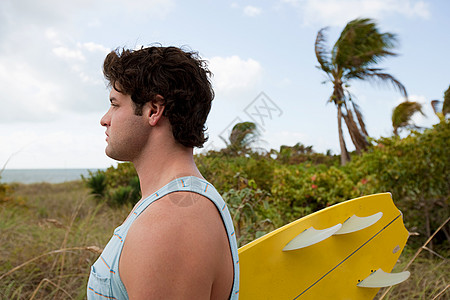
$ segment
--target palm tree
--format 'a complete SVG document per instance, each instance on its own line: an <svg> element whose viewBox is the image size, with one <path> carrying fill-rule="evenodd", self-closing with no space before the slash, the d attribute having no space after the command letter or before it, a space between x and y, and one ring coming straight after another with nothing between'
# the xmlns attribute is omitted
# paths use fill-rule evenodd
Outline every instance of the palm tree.
<svg viewBox="0 0 450 300"><path fill-rule="evenodd" d="M444 116L444 119L447 114L450 114L450 85L449 88L444 92L444 96L442 112Z"/></svg>
<svg viewBox="0 0 450 300"><path fill-rule="evenodd" d="M396 36L391 33L381 33L372 19L355 19L347 24L331 51L327 50L325 32L327 28L323 28L318 32L315 44L315 53L320 66L318 68L325 72L327 76L326 82L331 82L333 86L333 92L328 101L334 103L337 109L338 129L341 154L341 165L346 164L350 159L343 136L342 119L344 120L352 141L355 146L357 154L363 152L369 144L367 139L368 135L361 111L348 89L352 80L366 80L372 82L383 82L390 83L399 90L402 95L407 98L406 88L392 75L385 73L383 69L373 67L387 57L397 55L391 51L396 45Z"/></svg>
<svg viewBox="0 0 450 300"><path fill-rule="evenodd" d="M420 103L416 102L404 101L394 108L392 115L392 119L393 133L398 137L398 130L402 128L420 128L416 126L412 120L412 116L417 113L425 114L422 111L422 106Z"/></svg>
<svg viewBox="0 0 450 300"><path fill-rule="evenodd" d="M447 114L450 114L450 85L447 90L444 93L444 100L442 101L436 100L432 100L431 103L434 112L438 117L441 121L445 120ZM442 102L442 106L440 109L439 107Z"/></svg>
<svg viewBox="0 0 450 300"><path fill-rule="evenodd" d="M224 141L227 145L225 152L234 155L238 155L247 153L250 149L250 145L258 140L260 136L260 132L258 131L255 123L251 122L242 122L234 125L229 137L229 143L225 139Z"/></svg>

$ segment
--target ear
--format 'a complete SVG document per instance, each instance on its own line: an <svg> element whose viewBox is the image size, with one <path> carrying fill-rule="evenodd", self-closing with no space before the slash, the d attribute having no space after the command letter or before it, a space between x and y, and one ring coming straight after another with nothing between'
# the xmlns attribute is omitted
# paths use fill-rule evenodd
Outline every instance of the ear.
<svg viewBox="0 0 450 300"><path fill-rule="evenodd" d="M160 119L162 118L165 107L163 104L164 102L164 98L160 95L156 95L154 101L152 101L148 102L149 108L148 112L147 110L149 124L152 126L156 126Z"/></svg>

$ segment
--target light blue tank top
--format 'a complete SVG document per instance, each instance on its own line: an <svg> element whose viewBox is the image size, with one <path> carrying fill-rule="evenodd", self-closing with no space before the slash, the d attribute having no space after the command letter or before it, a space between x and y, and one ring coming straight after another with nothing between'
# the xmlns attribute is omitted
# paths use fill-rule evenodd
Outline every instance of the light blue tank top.
<svg viewBox="0 0 450 300"><path fill-rule="evenodd" d="M230 299L238 299L239 291L239 261L234 228L232 220L226 204L220 195L210 183L197 177L191 176L176 179L172 181L153 194L143 200L135 209L124 223L115 229L114 234L97 260L92 266L87 288L87 296L88 300L107 299L113 299L124 300L128 299L128 295L124 285L121 280L119 272L119 260L125 239L128 231L131 225L138 216L153 202L170 193L180 191L194 192L204 196L213 202L217 208L223 220L227 233L231 250L234 266L234 280Z"/></svg>

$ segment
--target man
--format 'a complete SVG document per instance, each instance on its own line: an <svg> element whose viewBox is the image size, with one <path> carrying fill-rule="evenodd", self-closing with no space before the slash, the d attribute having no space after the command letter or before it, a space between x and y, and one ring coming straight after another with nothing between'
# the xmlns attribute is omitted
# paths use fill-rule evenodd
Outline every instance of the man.
<svg viewBox="0 0 450 300"><path fill-rule="evenodd" d="M232 221L226 205L213 186L202 177L194 162L193 147L201 147L205 141L205 124L214 94L208 76L210 75L205 63L195 53L187 52L175 47L150 47L137 50L113 51L106 57L103 68L104 74L111 87L110 97L111 107L101 120L101 125L106 128L106 154L113 159L133 162L139 177L142 197L122 225L118 227L101 255L92 267L87 289L88 299L238 299L239 274L237 246Z"/></svg>

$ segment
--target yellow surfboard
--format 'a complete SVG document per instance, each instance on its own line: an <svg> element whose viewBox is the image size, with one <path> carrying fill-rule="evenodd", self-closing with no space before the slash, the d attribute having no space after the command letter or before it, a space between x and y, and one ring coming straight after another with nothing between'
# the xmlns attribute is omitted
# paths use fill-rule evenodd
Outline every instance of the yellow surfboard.
<svg viewBox="0 0 450 300"><path fill-rule="evenodd" d="M337 204L304 217L269 233L239 249L240 279L240 299L373 299L380 288L402 282L409 277L409 271L395 274L390 273L398 259L407 241L408 233L403 224L402 214L395 206L389 193L382 193L358 198Z"/></svg>

